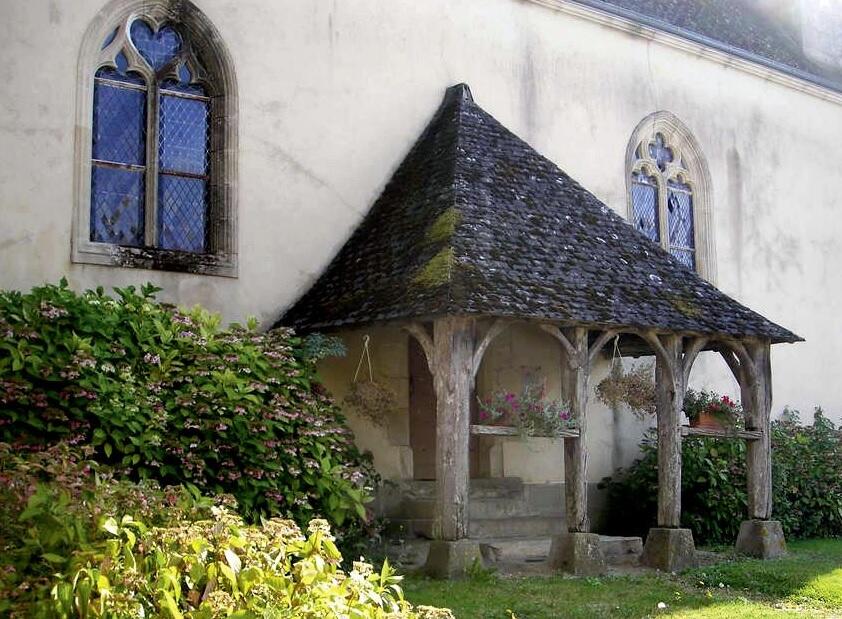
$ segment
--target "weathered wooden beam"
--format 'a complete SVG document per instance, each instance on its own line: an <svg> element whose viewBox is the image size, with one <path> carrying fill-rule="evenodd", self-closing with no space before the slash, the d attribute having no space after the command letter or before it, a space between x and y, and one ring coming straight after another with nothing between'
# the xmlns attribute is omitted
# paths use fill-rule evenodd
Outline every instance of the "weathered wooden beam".
<svg viewBox="0 0 842 619"><path fill-rule="evenodd" d="M565 488L567 526L569 532L589 532L590 526L587 507L587 410L589 369L588 330L582 327L572 327L562 337L570 343L568 366L563 372L571 417L576 423L579 433L578 437L564 438Z"/></svg>
<svg viewBox="0 0 842 619"><path fill-rule="evenodd" d="M596 357L600 352L609 340L617 336L619 332L616 330L606 330L600 334L594 343L590 348L588 355L588 363L592 364Z"/></svg>
<svg viewBox="0 0 842 619"><path fill-rule="evenodd" d="M656 366L658 361L662 361L662 370L670 374L670 382L672 382L672 372L681 368L681 364L674 363L675 357L668 352L661 340L661 338L654 330L642 330L636 334L650 345L656 358ZM678 337L676 336L667 336L670 337Z"/></svg>
<svg viewBox="0 0 842 619"><path fill-rule="evenodd" d="M504 330L510 326L511 322L503 319L496 319L489 328L477 345L473 355L473 377L476 378L483 359L487 349L490 345Z"/></svg>
<svg viewBox="0 0 842 619"><path fill-rule="evenodd" d="M666 335L661 338L656 336L661 353L656 356L656 398L658 449L658 527L675 528L680 527L681 507L681 414L685 389L682 344L682 338L677 335Z"/></svg>
<svg viewBox="0 0 842 619"><path fill-rule="evenodd" d="M480 435L503 436L516 437L521 436L519 429L511 426L497 426L476 424L472 424L470 430L472 435ZM578 430L573 429L559 431L558 438L578 437L580 434Z"/></svg>
<svg viewBox="0 0 842 619"><path fill-rule="evenodd" d="M722 340L726 347L732 351L738 360L743 372L745 373L744 380L751 383L756 382L758 377L755 361L744 343L739 341L730 340Z"/></svg>
<svg viewBox="0 0 842 619"><path fill-rule="evenodd" d="M707 344L709 339L705 337L694 337L685 348L682 362L683 366L683 378L685 389L688 382L692 367L698 355Z"/></svg>
<svg viewBox="0 0 842 619"><path fill-rule="evenodd" d="M732 430L682 426L681 431L682 436L697 436L710 438L731 439L737 438L749 441L756 441L762 438L763 432L756 430Z"/></svg>
<svg viewBox="0 0 842 619"><path fill-rule="evenodd" d="M748 380L743 367L741 365L739 360L733 351L726 348L719 351L721 355L730 369L739 386L745 383L747 383Z"/></svg>
<svg viewBox="0 0 842 619"><path fill-rule="evenodd" d="M459 540L468 536L470 407L474 382L474 321L470 318L455 316L447 316L434 321L433 352L433 375L437 399L436 458L436 472L437 478L434 533L439 540Z"/></svg>
<svg viewBox="0 0 842 619"><path fill-rule="evenodd" d="M417 340L423 351L431 374L435 374L434 365L435 365L433 340L425 327L421 323L413 322L403 326L406 331Z"/></svg>
<svg viewBox="0 0 842 619"><path fill-rule="evenodd" d="M749 519L768 520L772 517L771 439L770 424L772 397L770 351L770 342L766 340L747 343L747 355L750 360L755 381L748 380L741 384L741 398L745 416L746 430L760 430L763 434L759 440L747 444L747 498Z"/></svg>
<svg viewBox="0 0 842 619"><path fill-rule="evenodd" d="M579 353L563 331L555 325L543 323L538 325L540 328L554 337L562 346L566 354L565 356L569 368L573 370L576 366L571 364L578 363L578 357Z"/></svg>

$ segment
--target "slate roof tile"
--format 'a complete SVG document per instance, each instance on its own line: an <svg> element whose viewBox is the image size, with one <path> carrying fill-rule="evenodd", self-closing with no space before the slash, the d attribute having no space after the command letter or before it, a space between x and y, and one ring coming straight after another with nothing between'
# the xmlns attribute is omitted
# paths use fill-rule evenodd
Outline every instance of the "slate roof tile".
<svg viewBox="0 0 842 619"><path fill-rule="evenodd" d="M640 233L561 170L504 127L474 102L466 85L450 87L441 106L356 231L310 290L288 311L278 323L310 330L446 314L469 314L573 322L596 326L649 327L665 331L767 337L776 342L795 342L801 338L738 303L698 276Z"/></svg>
<svg viewBox="0 0 842 619"><path fill-rule="evenodd" d="M800 40L801 32L791 24L779 23L761 10L762 4L755 1L743 0L574 0L578 3L617 15L659 29L671 32L755 61L760 60L767 61L781 71L838 91L842 91L842 71L837 67L827 66L814 61L805 54ZM820 10L809 3L802 3L801 10L813 11Z"/></svg>

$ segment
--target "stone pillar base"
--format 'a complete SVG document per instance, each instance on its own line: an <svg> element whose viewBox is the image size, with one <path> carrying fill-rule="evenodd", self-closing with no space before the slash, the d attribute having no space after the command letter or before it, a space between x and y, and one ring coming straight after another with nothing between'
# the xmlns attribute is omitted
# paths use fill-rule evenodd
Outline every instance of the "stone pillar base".
<svg viewBox="0 0 842 619"><path fill-rule="evenodd" d="M604 574L606 570L605 560L600 547L599 535L591 533L575 532L569 532L553 537L548 560L549 566L553 569L559 569L578 576L598 576Z"/></svg>
<svg viewBox="0 0 842 619"><path fill-rule="evenodd" d="M677 572L697 565L694 543L692 533L689 529L674 528L651 528L648 533L640 561L642 565L668 572Z"/></svg>
<svg viewBox="0 0 842 619"><path fill-rule="evenodd" d="M736 551L749 556L762 559L773 559L786 554L786 545L781 523L777 521L765 520L748 520L742 522L736 544Z"/></svg>
<svg viewBox="0 0 842 619"><path fill-rule="evenodd" d="M426 563L423 568L423 572L432 578L453 580L465 578L468 570L475 562L483 566L479 543L473 540L463 539L455 541L435 540L431 541Z"/></svg>

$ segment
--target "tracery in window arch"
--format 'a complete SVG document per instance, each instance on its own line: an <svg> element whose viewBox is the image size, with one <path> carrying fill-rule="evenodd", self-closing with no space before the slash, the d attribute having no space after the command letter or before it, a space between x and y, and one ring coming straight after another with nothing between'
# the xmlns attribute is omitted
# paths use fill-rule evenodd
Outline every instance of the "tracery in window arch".
<svg viewBox="0 0 842 619"><path fill-rule="evenodd" d="M187 40L175 26L155 23L139 17L126 21L103 41L100 67L95 73L91 157L90 241L129 246L141 246L200 253L207 251L207 227L210 174L209 163L210 137L210 100L206 92L204 72Z"/></svg>
<svg viewBox="0 0 842 619"><path fill-rule="evenodd" d="M669 112L656 112L642 121L634 131L627 153L627 170L630 222L652 241L658 243L684 265L697 271L709 280L713 280L715 269L709 200L709 175L697 143L686 127Z"/></svg>

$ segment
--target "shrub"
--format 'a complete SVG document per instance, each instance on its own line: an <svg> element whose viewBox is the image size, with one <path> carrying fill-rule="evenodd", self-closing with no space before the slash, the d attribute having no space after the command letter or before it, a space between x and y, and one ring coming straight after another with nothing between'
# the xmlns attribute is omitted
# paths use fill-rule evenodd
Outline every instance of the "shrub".
<svg viewBox="0 0 842 619"><path fill-rule="evenodd" d="M134 513L153 526L168 526L184 520L210 517L212 501L185 487L161 487L154 481L145 480L138 483L115 479L112 472L87 459L83 450L73 449L62 443L42 451L17 455L8 444L0 444L0 545L0 615L31 617L33 606L49 595L49 584L54 574L67 571L73 552L89 547L99 536L99 525L110 513Z"/></svg>
<svg viewBox="0 0 842 619"><path fill-rule="evenodd" d="M115 289L117 299L105 295L102 289L75 294L64 280L58 285L43 286L28 293L0 292L0 411L0 440L12 443L19 449L40 448L60 440L93 447L92 458L119 467L136 478L158 479L167 484L191 483L206 493L232 493L246 518L282 514L302 522L321 514L337 525L352 521L344 530L359 530L375 476L369 461L357 451L343 417L315 379L314 359L321 354L285 328L258 334L255 324L220 329L220 318L201 309L183 310L154 301L155 287Z"/></svg>
<svg viewBox="0 0 842 619"><path fill-rule="evenodd" d="M347 575L340 568L341 558L326 520L311 520L306 539L292 521L272 518L257 526L247 526L234 514L222 508L215 509L214 520L182 523L174 527L151 529L129 517L107 519L102 526L109 539L95 551L79 553L71 576L58 582L52 590L57 617L160 617L206 619L229 616L326 619L343 617L378 618L452 618L450 611L425 607L415 609L403 599L398 577L387 563L378 571L363 561L355 562Z"/></svg>
<svg viewBox="0 0 842 619"><path fill-rule="evenodd" d="M451 618L447 610L412 608L403 601L397 578L387 564L377 573L365 562L356 562L349 576L340 572L340 556L326 521L313 520L308 540L304 540L294 522L270 518L259 527L248 527L231 510L233 498L221 496L214 502L185 487L160 487L154 482L117 480L109 469L84 458L86 449L72 448L62 443L40 452L15 454L7 444L0 444L0 574L0 617L194 617L341 617Z"/></svg>
<svg viewBox="0 0 842 619"><path fill-rule="evenodd" d="M816 409L812 427L799 425L798 413L787 410L780 421L773 424L772 431L773 459L773 505L774 517L781 521L786 534L794 538L823 537L842 537L842 428L838 428L823 415L821 409Z"/></svg>
<svg viewBox="0 0 842 619"><path fill-rule="evenodd" d="M842 536L842 433L817 408L812 426L800 426L797 414L786 410L781 420L772 422L773 517L781 521L785 534L790 538ZM692 529L696 540L703 544L732 544L747 513L746 478L746 448L743 440L689 437L683 440L682 459L682 525ZM627 470L619 470L600 485L608 490L608 532L643 535L656 523L657 503L657 448L654 432L645 437L641 446L642 456Z"/></svg>

